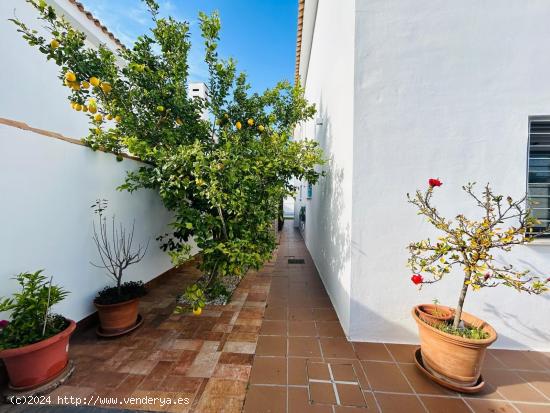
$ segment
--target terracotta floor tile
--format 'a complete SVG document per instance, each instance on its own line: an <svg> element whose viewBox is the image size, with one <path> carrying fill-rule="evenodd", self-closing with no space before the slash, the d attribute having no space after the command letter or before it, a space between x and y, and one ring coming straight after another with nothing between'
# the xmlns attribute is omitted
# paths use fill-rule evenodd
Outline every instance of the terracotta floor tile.
<svg viewBox="0 0 550 413"><path fill-rule="evenodd" d="M309 399L308 393L308 389L304 387L288 387L288 413L333 413L332 407L328 405L310 404Z"/></svg>
<svg viewBox="0 0 550 413"><path fill-rule="evenodd" d="M386 344L386 347L396 361L400 363L414 363L414 353L419 346L418 345L398 344ZM382 352L382 357L384 357L384 353Z"/></svg>
<svg viewBox="0 0 550 413"><path fill-rule="evenodd" d="M494 386L495 386L498 392L504 396L507 400L523 402L549 402L546 398L527 383L517 374L513 371L507 370L501 370L497 369L493 370L487 369L483 374L486 380Z"/></svg>
<svg viewBox="0 0 550 413"><path fill-rule="evenodd" d="M322 351L323 356L327 358L340 358L351 359L355 358L355 353L352 344L345 338L328 338L324 337L320 339Z"/></svg>
<svg viewBox="0 0 550 413"><path fill-rule="evenodd" d="M336 398L333 387L332 383L327 383L309 382L309 388L310 402L318 404L336 404Z"/></svg>
<svg viewBox="0 0 550 413"><path fill-rule="evenodd" d="M260 331L260 335L270 335L287 336L287 324L286 320L264 320L261 327Z"/></svg>
<svg viewBox="0 0 550 413"><path fill-rule="evenodd" d="M201 398L195 409L193 411L196 413L210 413L214 412L235 413L240 413L243 405L243 401L242 400L224 396L220 396L205 394Z"/></svg>
<svg viewBox="0 0 550 413"><path fill-rule="evenodd" d="M292 321L313 321L314 319L313 312L311 308L312 307L296 307L292 308L289 308L288 320Z"/></svg>
<svg viewBox="0 0 550 413"><path fill-rule="evenodd" d="M213 395L222 396L241 399L242 401L245 397L245 394L247 385L246 382L235 380L230 379L214 378L210 378L203 393Z"/></svg>
<svg viewBox="0 0 550 413"><path fill-rule="evenodd" d="M288 370L288 385L307 385L307 363L310 361L318 362L322 362L323 360L319 358L314 358L310 359L299 357L288 357L288 362L287 366Z"/></svg>
<svg viewBox="0 0 550 413"><path fill-rule="evenodd" d="M366 407L367 405L362 391L359 385L347 384L337 384L337 389L339 397L340 404L347 406L351 406Z"/></svg>
<svg viewBox="0 0 550 413"><path fill-rule="evenodd" d="M440 412L445 413L471 413L470 408L466 405L464 401L458 398L449 398L437 397L421 396L420 398L430 413L436 413Z"/></svg>
<svg viewBox="0 0 550 413"><path fill-rule="evenodd" d="M289 336L316 336L317 332L314 321L289 321Z"/></svg>
<svg viewBox="0 0 550 413"><path fill-rule="evenodd" d="M307 375L310 380L330 380L331 376L329 370L328 364L323 362L315 362L307 361Z"/></svg>
<svg viewBox="0 0 550 413"><path fill-rule="evenodd" d="M550 374L542 372L517 372L518 375L537 389L544 394L550 399Z"/></svg>
<svg viewBox="0 0 550 413"><path fill-rule="evenodd" d="M132 374L145 375L149 374L156 365L157 363L156 361L144 360L140 360L138 361L130 361L123 365L119 368L119 372L124 373Z"/></svg>
<svg viewBox="0 0 550 413"><path fill-rule="evenodd" d="M383 393L376 393L375 391L374 395L383 413L402 413L405 411L408 413L425 413L425 410L416 396L412 395L389 394Z"/></svg>
<svg viewBox="0 0 550 413"><path fill-rule="evenodd" d="M487 351L485 355L484 362L483 361L482 371L486 369L506 369L507 367L498 359L494 356L493 357L492 351Z"/></svg>
<svg viewBox="0 0 550 413"><path fill-rule="evenodd" d="M256 355L263 356L286 356L287 350L287 341L286 337L270 336L260 336L256 348Z"/></svg>
<svg viewBox="0 0 550 413"><path fill-rule="evenodd" d="M412 393L412 390L405 378L398 368L396 364L381 362L364 361L363 364L366 374L371 386L374 391L383 391L403 393Z"/></svg>
<svg viewBox="0 0 550 413"><path fill-rule="evenodd" d="M339 321L316 321L317 332L320 337L346 337Z"/></svg>
<svg viewBox="0 0 550 413"><path fill-rule="evenodd" d="M358 358L362 360L383 361L392 361L392 358L390 354L387 350L384 344L380 343L354 342L352 343Z"/></svg>
<svg viewBox="0 0 550 413"><path fill-rule="evenodd" d="M250 378L251 366L245 365L230 364L226 364L218 363L213 373L212 377L220 378L224 378L248 382L249 378Z"/></svg>
<svg viewBox="0 0 550 413"><path fill-rule="evenodd" d="M319 340L313 337L289 337L288 340L289 356L312 357L320 357L321 353L319 345Z"/></svg>
<svg viewBox="0 0 550 413"><path fill-rule="evenodd" d="M550 371L550 352L527 352L526 355L537 363L545 368Z"/></svg>
<svg viewBox="0 0 550 413"><path fill-rule="evenodd" d="M193 394L197 391L204 379L202 378L195 378L187 377L179 375L169 375L165 377L165 378L159 388L159 389L163 391L174 392L193 393Z"/></svg>
<svg viewBox="0 0 550 413"><path fill-rule="evenodd" d="M331 369L333 378L336 381L341 381L358 382L358 379L352 364L330 364Z"/></svg>
<svg viewBox="0 0 550 413"><path fill-rule="evenodd" d="M526 355L524 352L511 350L492 350L492 355L496 357L500 361L508 368L512 369L533 370L544 370L545 366L542 365Z"/></svg>
<svg viewBox="0 0 550 413"><path fill-rule="evenodd" d="M251 385L246 395L243 413L286 413L287 391L286 387L260 386Z"/></svg>
<svg viewBox="0 0 550 413"><path fill-rule="evenodd" d="M416 365L412 364L400 364L399 366L401 370L412 386L416 393L420 394L433 395L444 395L457 396L457 394L452 392L437 384L428 378L420 371Z"/></svg>
<svg viewBox="0 0 550 413"><path fill-rule="evenodd" d="M268 305L265 310L264 317L265 320L286 320L287 318L287 307L285 306L274 306Z"/></svg>
<svg viewBox="0 0 550 413"><path fill-rule="evenodd" d="M363 390L371 390L366 376L364 370L364 366L362 365L360 360L356 359L325 359L325 361L329 363L333 366L340 364L352 364L355 373Z"/></svg>
<svg viewBox="0 0 550 413"><path fill-rule="evenodd" d="M254 358L253 354L238 353L226 352L222 352L218 361L222 364L250 365L251 367Z"/></svg>
<svg viewBox="0 0 550 413"><path fill-rule="evenodd" d="M258 334L249 332L231 332L227 337L227 341L245 342L256 343L258 336Z"/></svg>
<svg viewBox="0 0 550 413"><path fill-rule="evenodd" d="M190 377L200 377L207 378L211 377L214 370L218 362L221 353L218 352L214 353L206 353L200 352L195 359L192 364L187 370L185 374Z"/></svg>
<svg viewBox="0 0 550 413"><path fill-rule="evenodd" d="M266 357L256 356L251 370L250 381L251 384L272 384L285 385L287 382L287 359L284 357Z"/></svg>
<svg viewBox="0 0 550 413"><path fill-rule="evenodd" d="M538 405L530 404L532 405L526 404L514 403L514 406L522 413L550 413L550 404L548 405Z"/></svg>
<svg viewBox="0 0 550 413"><path fill-rule="evenodd" d="M239 353L254 354L257 348L256 342L243 342L231 341L227 341L223 347L223 352Z"/></svg>
<svg viewBox="0 0 550 413"><path fill-rule="evenodd" d="M313 311L313 316L316 321L338 321L338 318L336 313L332 308L326 309L328 308L314 308Z"/></svg>
<svg viewBox="0 0 550 413"><path fill-rule="evenodd" d="M478 399L473 399L467 398L466 402L472 409L476 413L517 413L513 406L507 401L492 400Z"/></svg>

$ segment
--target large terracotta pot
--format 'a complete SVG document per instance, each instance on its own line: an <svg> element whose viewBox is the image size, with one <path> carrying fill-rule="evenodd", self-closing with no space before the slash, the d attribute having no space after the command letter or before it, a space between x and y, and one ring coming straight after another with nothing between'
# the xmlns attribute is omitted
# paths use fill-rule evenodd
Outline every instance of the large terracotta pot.
<svg viewBox="0 0 550 413"><path fill-rule="evenodd" d="M462 321L468 326L481 328L489 334L489 338L478 340L465 338L440 331L420 319L418 313L418 306L415 306L411 312L417 324L421 343L421 351L423 364L432 374L454 385L465 387L475 386L479 379L486 349L490 345L497 339L497 332L487 323L466 312L462 312Z"/></svg>
<svg viewBox="0 0 550 413"><path fill-rule="evenodd" d="M418 316L424 321L432 325L443 322L449 322L454 316L453 310L446 306L431 304L423 304L417 306L418 312Z"/></svg>
<svg viewBox="0 0 550 413"><path fill-rule="evenodd" d="M69 339L76 327L76 322L69 320L70 324L65 330L45 340L18 348L12 349L8 349L0 351L0 357L4 362L8 375L10 386L15 389L20 390L26 390L41 386L59 375L66 366L68 362Z"/></svg>
<svg viewBox="0 0 550 413"><path fill-rule="evenodd" d="M135 298L135 299L115 304L110 304L108 305L93 303L98 311L101 327L103 333L111 334L122 333L136 325L138 314L139 298Z"/></svg>

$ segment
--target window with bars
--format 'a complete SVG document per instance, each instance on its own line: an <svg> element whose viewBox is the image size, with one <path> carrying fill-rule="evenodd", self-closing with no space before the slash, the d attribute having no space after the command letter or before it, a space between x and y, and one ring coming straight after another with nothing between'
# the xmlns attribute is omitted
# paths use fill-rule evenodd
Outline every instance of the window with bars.
<svg viewBox="0 0 550 413"><path fill-rule="evenodd" d="M529 118L529 140L528 163L528 198L532 213L540 222L534 229L537 232L544 230L550 225L550 116L542 117L536 117ZM545 234L544 237L550 237L550 234Z"/></svg>

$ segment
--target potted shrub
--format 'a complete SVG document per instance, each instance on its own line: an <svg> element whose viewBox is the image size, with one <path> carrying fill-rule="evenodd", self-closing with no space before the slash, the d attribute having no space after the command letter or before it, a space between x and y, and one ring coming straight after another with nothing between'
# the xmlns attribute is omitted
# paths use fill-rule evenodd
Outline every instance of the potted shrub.
<svg viewBox="0 0 550 413"><path fill-rule="evenodd" d="M518 271L511 265L501 265L496 262L493 255L495 250L510 251L513 246L528 243L533 239L532 229L538 222L530 213L525 196L519 200L495 194L488 184L480 196L474 192L474 183L462 187L480 209L479 219L470 219L460 213L453 219L444 218L432 203L433 191L443 184L437 179L430 179L427 191L417 190L413 197L407 193L408 201L417 207L419 215L423 216L442 233L436 242L429 239L412 243L408 247L410 254L408 264L414 273L411 278L412 282L420 287L439 281L455 267L462 268L464 276L453 317L450 322L430 323L423 319L419 306L413 308L412 314L418 326L421 344L422 363L429 372L444 383L459 389L468 389L478 384L486 348L496 340L498 334L488 323L462 310L468 291L503 285L532 294L539 294L548 290L549 279L544 279L532 274L528 270ZM428 273L430 278L424 277L422 273Z"/></svg>
<svg viewBox="0 0 550 413"><path fill-rule="evenodd" d="M17 390L25 390L37 387L50 381L62 373L68 362L68 353L69 339L76 326L75 322L56 314L51 313L51 307L64 299L68 293L60 287L52 284L52 278L48 279L39 270L33 273L21 273L15 277L22 289L11 298L5 298L0 301L0 312L10 312L10 319L0 321L0 357L4 362L9 378L10 388Z"/></svg>
<svg viewBox="0 0 550 413"><path fill-rule="evenodd" d="M444 323L448 322L455 316L451 308L445 306L441 306L436 299L433 304L423 304L417 306L418 315L421 319L429 324L433 324Z"/></svg>
<svg viewBox="0 0 550 413"><path fill-rule="evenodd" d="M130 231L127 231L121 223L117 224L113 215L109 230L104 212L108 205L107 200L98 200L92 206L99 222L93 224L93 238L102 264L91 264L99 268L105 269L115 282L115 286L109 286L100 291L94 300L94 304L98 312L100 322L99 335L108 336L116 336L124 334L139 326L138 317L139 298L145 295L146 291L142 282L122 282L124 270L133 264L140 262L144 258L149 243L144 247L140 244L137 248L133 248L135 220Z"/></svg>

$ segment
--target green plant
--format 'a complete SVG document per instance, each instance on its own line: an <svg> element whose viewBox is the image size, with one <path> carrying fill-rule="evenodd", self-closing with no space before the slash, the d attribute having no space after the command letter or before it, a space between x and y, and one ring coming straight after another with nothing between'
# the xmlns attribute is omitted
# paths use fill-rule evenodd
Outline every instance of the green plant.
<svg viewBox="0 0 550 413"><path fill-rule="evenodd" d="M463 190L470 196L481 210L480 219L470 219L461 214L457 215L454 220L443 217L432 203L434 189L443 185L438 179L430 179L427 191L417 190L413 196L407 194L409 202L417 207L419 215L425 216L428 222L442 232L436 243L429 239L412 243L408 247L410 254L408 264L414 273L411 279L416 285L430 284L441 280L455 266L462 267L464 275L451 331L455 333L461 329L461 318L465 299L469 289L478 290L482 288L503 285L532 294L540 294L548 290L550 278L542 279L526 270L518 271L511 265L498 265L493 255L495 250L510 251L513 246L528 243L533 239L532 229L538 222L531 214L526 202L526 196L517 201L494 193L488 183L480 197L475 193L473 182L463 186ZM420 272L431 273L432 279L424 279Z"/></svg>
<svg viewBox="0 0 550 413"><path fill-rule="evenodd" d="M116 287L107 287L98 293L94 301L99 304L112 304L126 301L145 295L145 288L142 282L130 282L122 283L124 270L133 264L140 262L143 258L148 248L148 242L144 249L141 244L134 248L133 247L135 220L129 233L120 222L117 226L114 215L111 220L111 225L107 226L107 218L103 215L108 206L107 200L103 199L98 199L91 207L97 217L98 222L93 224L93 234L92 238L96 246L101 262L101 264L90 263L94 266L106 270L116 283Z"/></svg>
<svg viewBox="0 0 550 413"><path fill-rule="evenodd" d="M43 1L32 1L51 36L50 40L40 36L18 19L13 19L24 39L59 65L61 80L69 87L71 104L78 111L86 111L91 125L89 134L83 141L92 148L112 152L122 161L122 153L131 153L146 163L140 169L130 172L120 189L133 191L144 188L157 190L165 206L174 213L173 232L159 237L163 249L169 252L175 266L189 259L190 249L186 243L191 237L201 250L200 268L206 276L206 289L218 278L230 274L242 275L250 268L258 268L271 257L275 244L272 224L277 217L277 207L281 198L294 194L296 188L290 183L292 177L315 183L321 175L317 167L323 163L320 147L313 141L294 141L291 137L296 123L313 118L316 109L306 101L301 87L282 82L260 94L251 92L245 73L238 73L234 59L223 60L218 55L220 20L217 14L198 16L206 53L204 60L209 72L207 100L188 97L189 23L158 17L158 5L152 0L146 0L154 25L150 33L139 37L132 48L122 49L116 55L102 45L97 50L86 46L85 35L74 28ZM200 118L205 110L211 115L209 121Z"/></svg>
<svg viewBox="0 0 550 413"><path fill-rule="evenodd" d="M42 273L43 269L33 273L25 272L14 276L21 288L20 292L14 293L12 298L3 298L0 302L0 312L10 312L10 321L3 324L4 328L0 328L0 349L17 348L44 340L64 330L68 324L66 319L58 315L50 313L51 307L61 301L67 296L68 292L56 285L52 285L52 277L48 280Z"/></svg>

